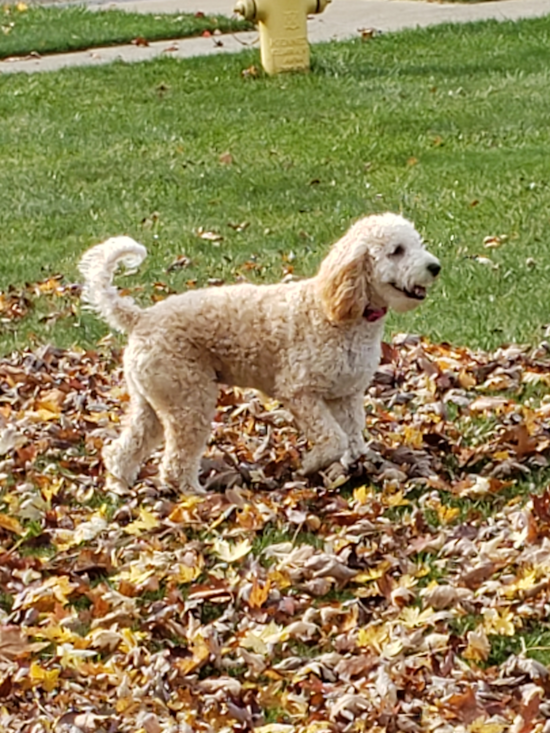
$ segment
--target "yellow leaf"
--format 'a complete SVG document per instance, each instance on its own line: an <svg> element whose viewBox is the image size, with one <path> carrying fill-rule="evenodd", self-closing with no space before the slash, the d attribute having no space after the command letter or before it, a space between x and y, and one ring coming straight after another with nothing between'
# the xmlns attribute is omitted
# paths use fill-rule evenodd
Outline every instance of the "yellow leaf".
<svg viewBox="0 0 550 733"><path fill-rule="evenodd" d="M524 568L522 572L513 584L511 584L504 587L504 592L507 597L513 597L522 592L523 591L529 590L537 584L537 571L533 568Z"/></svg>
<svg viewBox="0 0 550 733"><path fill-rule="evenodd" d="M195 495L190 495L185 497L182 501L177 504L168 517L171 522L181 523L189 520L189 514L193 509L204 501L206 497Z"/></svg>
<svg viewBox="0 0 550 733"><path fill-rule="evenodd" d="M109 412L105 411L89 413L85 416L86 422L91 422L97 424L103 424L107 425L109 421L110 417Z"/></svg>
<svg viewBox="0 0 550 733"><path fill-rule="evenodd" d="M403 436L405 444L415 448L419 449L423 447L423 432L417 428L409 425L405 425L403 431Z"/></svg>
<svg viewBox="0 0 550 733"><path fill-rule="evenodd" d="M192 672L210 658L211 651L205 640L201 635L196 635L189 649L192 653L192 657L178 661L177 665L179 670L185 675L189 674Z"/></svg>
<svg viewBox="0 0 550 733"><path fill-rule="evenodd" d="M429 623L435 611L429 607L422 611L416 607L407 606L402 609L399 618L407 628L412 628L422 626Z"/></svg>
<svg viewBox="0 0 550 733"><path fill-rule="evenodd" d="M484 611L484 618L483 627L486 633L503 636L514 636L516 632L514 621L515 618L520 626L521 622L519 617L514 615L509 609L502 609L499 613L499 609L491 608Z"/></svg>
<svg viewBox="0 0 550 733"><path fill-rule="evenodd" d="M384 560L377 566L355 576L353 580L357 583L367 583L380 578L388 571L391 566L391 562Z"/></svg>
<svg viewBox="0 0 550 733"><path fill-rule="evenodd" d="M64 482L64 478L59 478L54 480L50 480L46 483L42 483L40 486L40 490L42 495L47 502L50 502L53 496L55 496L59 493L63 486ZM48 479L50 478L48 475Z"/></svg>
<svg viewBox="0 0 550 733"><path fill-rule="evenodd" d="M23 12L27 11L28 7L28 6L26 3L22 2L18 2L16 5L16 10L19 12Z"/></svg>
<svg viewBox="0 0 550 733"><path fill-rule="evenodd" d="M158 527L160 523L157 517L142 507L139 511L139 518L128 525L124 529L125 532L133 535L139 535L144 531L148 531Z"/></svg>
<svg viewBox="0 0 550 733"><path fill-rule="evenodd" d="M140 587L155 574L156 570L155 568L146 568L140 563L132 564L129 569L120 571L117 577L121 581L127 582L136 587Z"/></svg>
<svg viewBox="0 0 550 733"><path fill-rule="evenodd" d="M57 626L47 626L34 629L33 632L35 636L62 643L67 642L71 642L81 639L78 635L71 631L67 628L56 625Z"/></svg>
<svg viewBox="0 0 550 733"><path fill-rule="evenodd" d="M381 653L383 645L389 640L389 633L385 626L379 625L373 626L360 628L358 632L357 641L358 645L362 647L369 647L378 653Z"/></svg>
<svg viewBox="0 0 550 733"><path fill-rule="evenodd" d="M201 567L197 566L189 566L182 564L178 564L174 576L175 579L178 584L184 584L189 583L196 579L200 575L201 571Z"/></svg>
<svg viewBox="0 0 550 733"><path fill-rule="evenodd" d="M240 642L241 647L252 649L256 653L264 655L268 653L268 644L273 644L282 640L285 633L283 628L272 621L267 625L262 627L258 627L253 631L249 631Z"/></svg>
<svg viewBox="0 0 550 733"><path fill-rule="evenodd" d="M332 481L331 480L327 487L330 491L338 488L342 486L349 481L349 475L344 472L338 476Z"/></svg>
<svg viewBox="0 0 550 733"><path fill-rule="evenodd" d="M68 601L67 597L71 595L78 586L70 582L69 578L63 575L48 577L39 587L29 587L19 600L18 598L13 606L25 608L37 606L51 605L53 601L57 601L62 605L66 605Z"/></svg>
<svg viewBox="0 0 550 733"><path fill-rule="evenodd" d="M405 506L411 504L408 500L404 498L404 494L401 490L391 495L383 494L383 502L386 506L390 507Z"/></svg>
<svg viewBox="0 0 550 733"><path fill-rule="evenodd" d="M251 608L261 608L267 599L268 598L271 586L269 578L262 587L259 583L255 577L248 601Z"/></svg>
<svg viewBox="0 0 550 733"><path fill-rule="evenodd" d="M291 586L292 582L289 576L286 572L274 569L269 572L268 578L272 584L281 590L285 589Z"/></svg>
<svg viewBox="0 0 550 733"><path fill-rule="evenodd" d="M498 451L493 454L493 459L496 461L504 461L509 459L510 455L509 451Z"/></svg>
<svg viewBox="0 0 550 733"><path fill-rule="evenodd" d="M266 655L268 652L268 648L264 641L257 635L249 631L245 636L241 642L241 646L245 648L250 649L257 654Z"/></svg>
<svg viewBox="0 0 550 733"><path fill-rule="evenodd" d="M58 645L57 652L61 666L64 668L77 668L81 666L88 657L96 656L97 652L85 649L78 649L69 643L65 643Z"/></svg>
<svg viewBox="0 0 550 733"><path fill-rule="evenodd" d="M43 409L59 415L61 411L61 408L67 397L66 393L58 389L54 388L42 394L40 398L36 403L36 409Z"/></svg>
<svg viewBox="0 0 550 733"><path fill-rule="evenodd" d="M437 508L437 513L439 520L442 524L448 524L454 521L460 514L460 509L457 507L450 507L440 504Z"/></svg>
<svg viewBox="0 0 550 733"><path fill-rule="evenodd" d="M432 572L432 569L428 563L419 563L416 567L414 574L414 577L418 579L424 577L428 575ZM431 581L436 585L437 585L436 581Z"/></svg>
<svg viewBox="0 0 550 733"><path fill-rule="evenodd" d="M365 485L358 487L354 490L353 495L354 500L360 505L365 505L370 499L372 495L372 489L368 488Z"/></svg>
<svg viewBox="0 0 550 733"><path fill-rule="evenodd" d="M226 541L219 539L214 542L212 548L214 552L222 560L229 563L234 562L243 558L249 553L252 548L252 546L248 539L245 539L233 545Z"/></svg>
<svg viewBox="0 0 550 733"><path fill-rule="evenodd" d="M24 530L18 520L0 512L0 527L13 533L19 535L23 534Z"/></svg>
<svg viewBox="0 0 550 733"><path fill-rule="evenodd" d="M467 728L468 733L502 733L507 727L507 725L497 722L486 721L486 717L480 717L473 721Z"/></svg>
<svg viewBox="0 0 550 733"><path fill-rule="evenodd" d="M27 416L32 420L36 422L57 420L60 417L61 413L60 411L54 411L50 409L45 408L41 408L37 410L27 413Z"/></svg>
<svg viewBox="0 0 550 733"><path fill-rule="evenodd" d="M32 661L29 671L29 677L33 685L42 687L46 692L50 692L56 687L60 673L59 669L46 670L35 661Z"/></svg>
<svg viewBox="0 0 550 733"><path fill-rule="evenodd" d="M481 627L474 631L470 631L467 635L468 645L463 654L464 658L477 662L486 661L490 655L491 646L484 629Z"/></svg>
<svg viewBox="0 0 550 733"><path fill-rule="evenodd" d="M133 631L126 627L119 632L122 637L122 641L120 643L120 647L121 651L128 653L140 646L140 644L147 635L145 632Z"/></svg>
<svg viewBox="0 0 550 733"><path fill-rule="evenodd" d="M139 705L139 702L133 697L129 696L125 696L117 700L116 705L116 709L117 713L126 713L133 707Z"/></svg>

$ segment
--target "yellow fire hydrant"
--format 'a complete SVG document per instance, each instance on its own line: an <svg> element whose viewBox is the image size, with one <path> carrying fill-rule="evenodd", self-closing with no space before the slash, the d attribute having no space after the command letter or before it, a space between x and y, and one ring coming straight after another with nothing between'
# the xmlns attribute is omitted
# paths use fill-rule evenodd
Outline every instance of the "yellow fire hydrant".
<svg viewBox="0 0 550 733"><path fill-rule="evenodd" d="M307 39L307 15L322 13L331 0L238 0L233 10L246 19L259 24L262 64L267 73L274 74L286 71L309 69L309 47Z"/></svg>

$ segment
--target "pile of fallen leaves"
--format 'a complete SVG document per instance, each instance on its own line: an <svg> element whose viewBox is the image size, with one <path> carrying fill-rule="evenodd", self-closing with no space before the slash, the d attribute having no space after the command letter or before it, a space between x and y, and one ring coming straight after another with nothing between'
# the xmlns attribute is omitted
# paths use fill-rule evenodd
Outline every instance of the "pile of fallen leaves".
<svg viewBox="0 0 550 733"><path fill-rule="evenodd" d="M0 360L0 730L30 733L191 733L206 731L274 733L464 731L483 733L550 731L550 672L542 662L550 637L550 494L544 482L550 444L550 359L544 348L532 352L513 346L490 355L402 336L384 347L383 361L365 400L369 452L349 476L329 472L306 481L296 477L304 442L284 408L252 391L222 390L201 478L209 494L175 501L157 487L158 453L144 467L134 491L123 498L105 492L101 446L117 434L127 398L116 351L62 351L50 346ZM5 301L2 308L25 309L25 302Z"/></svg>

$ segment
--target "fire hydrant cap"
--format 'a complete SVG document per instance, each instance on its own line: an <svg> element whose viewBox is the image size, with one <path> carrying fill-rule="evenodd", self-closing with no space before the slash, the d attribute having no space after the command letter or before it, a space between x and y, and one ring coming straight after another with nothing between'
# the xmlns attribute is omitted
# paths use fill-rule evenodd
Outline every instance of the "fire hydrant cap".
<svg viewBox="0 0 550 733"><path fill-rule="evenodd" d="M241 15L247 20L252 21L256 20L257 9L254 0L237 0L239 1L235 4L233 12Z"/></svg>

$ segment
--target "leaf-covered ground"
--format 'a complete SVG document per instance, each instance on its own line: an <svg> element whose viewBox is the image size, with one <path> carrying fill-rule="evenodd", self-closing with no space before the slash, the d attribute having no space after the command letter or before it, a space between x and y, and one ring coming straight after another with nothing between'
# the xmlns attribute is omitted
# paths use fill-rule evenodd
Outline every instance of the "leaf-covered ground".
<svg viewBox="0 0 550 733"><path fill-rule="evenodd" d="M550 356L542 345L537 351L510 347L488 354L400 335L384 347L383 361L365 400L369 454L350 477L321 475L308 482L295 477L303 442L283 407L251 391L223 390L202 472L209 495L176 501L156 488L157 454L144 467L135 491L126 497L106 494L100 452L103 443L117 433L126 401L118 350L105 342L95 351L64 351L48 345L0 359L0 729L16 733L197 733L209 731L280 733L467 731L478 733L550 731L550 672L545 664L550 646L550 493L545 484L550 441ZM1 316L6 326L21 318L35 295L73 308L77 288L52 280L0 297Z"/></svg>

